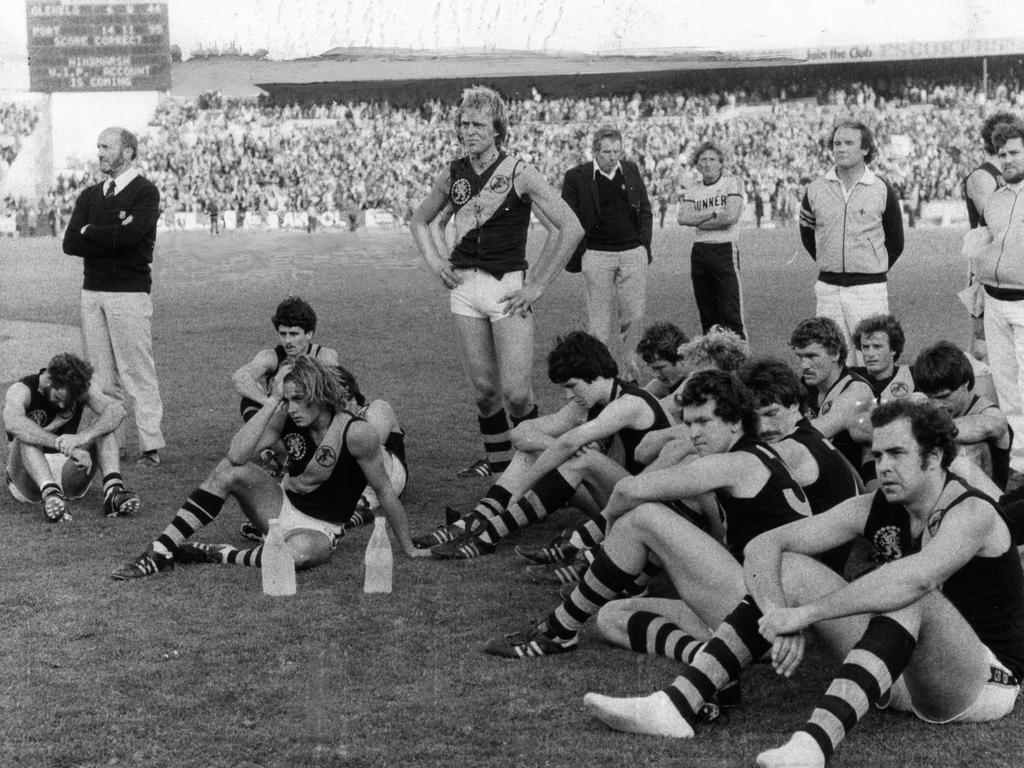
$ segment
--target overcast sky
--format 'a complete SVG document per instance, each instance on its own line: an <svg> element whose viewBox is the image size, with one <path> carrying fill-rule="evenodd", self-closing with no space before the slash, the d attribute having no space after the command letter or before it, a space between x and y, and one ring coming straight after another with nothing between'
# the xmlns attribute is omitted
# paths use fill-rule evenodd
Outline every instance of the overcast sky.
<svg viewBox="0 0 1024 768"><path fill-rule="evenodd" d="M171 39L186 55L199 48L235 46L243 52L266 48L274 59L314 56L336 46L397 47L420 49L508 49L559 52L610 52L693 47L733 50L787 48L852 43L1024 36L1024 14L1010 11L1011 3L999 0L681 0L390 0L169 0ZM0 89L5 70L25 65L25 0L0 0Z"/></svg>

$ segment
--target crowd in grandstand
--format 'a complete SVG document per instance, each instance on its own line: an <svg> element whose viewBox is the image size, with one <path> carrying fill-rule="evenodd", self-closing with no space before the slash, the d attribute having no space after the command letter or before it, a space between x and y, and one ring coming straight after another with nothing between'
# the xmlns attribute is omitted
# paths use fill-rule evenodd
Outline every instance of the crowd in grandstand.
<svg viewBox="0 0 1024 768"><path fill-rule="evenodd" d="M31 106L12 103L0 102L0 178L2 178L7 167L15 159L20 149L22 139L30 134L34 129L39 117L37 109Z"/></svg>
<svg viewBox="0 0 1024 768"><path fill-rule="evenodd" d="M673 92L577 98L544 98L541 94L509 104L513 132L510 148L535 165L555 185L567 168L588 158L590 133L596 122L615 122L632 138L625 152L639 163L655 205L674 206L684 186L696 179L689 154L707 140L731 149L734 172L746 181L748 199L762 198L765 219L794 222L803 184L830 163L827 139L835 118L852 114L871 125L882 149L874 166L915 213L924 202L960 199L960 181L977 162L978 126L987 111L1024 107L1024 87L1015 79L999 80L983 90L978 77L959 79L903 78L865 82L826 80L779 82L767 77L730 90L681 88ZM333 211L352 216L360 209L384 208L404 223L433 171L456 151L452 128L453 105L430 101L415 109L398 108L385 101L282 106L263 99L236 99L209 92L194 100L167 99L160 105L143 140L140 157L146 173L161 189L165 213L190 212L207 215L212 207L258 221L271 213ZM62 171L45 199L35 201L6 199L4 209L17 213L17 230L24 234L49 234L62 228L78 192L93 175L90 164ZM22 136L35 124L35 112L11 105L0 105L0 136Z"/></svg>

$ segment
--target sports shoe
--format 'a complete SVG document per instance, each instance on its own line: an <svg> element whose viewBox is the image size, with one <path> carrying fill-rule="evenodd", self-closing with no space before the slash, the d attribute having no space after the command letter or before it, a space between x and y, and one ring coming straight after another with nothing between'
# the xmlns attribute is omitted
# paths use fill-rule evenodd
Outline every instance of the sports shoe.
<svg viewBox="0 0 1024 768"><path fill-rule="evenodd" d="M135 460L135 465L139 467L148 467L153 468L158 467L161 463L161 458L157 450L148 450L150 451L145 451Z"/></svg>
<svg viewBox="0 0 1024 768"><path fill-rule="evenodd" d="M348 530L363 526L374 520L375 515L369 508L358 506L351 516L343 525L344 530Z"/></svg>
<svg viewBox="0 0 1024 768"><path fill-rule="evenodd" d="M570 563L560 564L535 565L526 567L525 571L529 579L535 583L560 585L569 584L575 585L581 581L589 566L586 560L582 558L578 558Z"/></svg>
<svg viewBox="0 0 1024 768"><path fill-rule="evenodd" d="M136 514L141 508L141 499L138 494L127 490L122 487L112 491L107 496L103 504L103 512L106 517L126 517Z"/></svg>
<svg viewBox="0 0 1024 768"><path fill-rule="evenodd" d="M722 715L722 710L739 706L741 702L741 689L738 681L733 681L720 690L703 704L697 715L699 721L708 724L718 719Z"/></svg>
<svg viewBox="0 0 1024 768"><path fill-rule="evenodd" d="M470 522L470 516L464 521L458 511L447 505L444 512L446 522L432 531L412 538L415 548L426 549L452 541L464 535Z"/></svg>
<svg viewBox="0 0 1024 768"><path fill-rule="evenodd" d="M456 472L456 477L462 479L476 477L488 477L492 475L493 471L487 459L483 458L475 462L469 466L461 469Z"/></svg>
<svg viewBox="0 0 1024 768"><path fill-rule="evenodd" d="M543 633L537 625L532 624L526 628L517 632L506 634L487 643L484 651L490 654L510 658L521 658L553 655L576 650L578 642L578 635L574 635L571 639L567 640L554 639Z"/></svg>
<svg viewBox="0 0 1024 768"><path fill-rule="evenodd" d="M58 490L47 495L42 501L42 510L45 517L50 523L67 522L71 520L70 511L70 504L66 496Z"/></svg>
<svg viewBox="0 0 1024 768"><path fill-rule="evenodd" d="M514 552L520 557L530 563L538 565L565 563L572 560L579 550L568 542L572 533L571 529L566 529L556 537L544 545L518 545L514 547Z"/></svg>
<svg viewBox="0 0 1024 768"><path fill-rule="evenodd" d="M197 542L188 542L179 547L175 554L175 561L184 564L211 563L224 564L224 553L227 549L226 545Z"/></svg>
<svg viewBox="0 0 1024 768"><path fill-rule="evenodd" d="M797 731L787 743L780 747L762 752L756 757L756 765L760 768L824 768L826 763L825 756L815 740L807 733Z"/></svg>
<svg viewBox="0 0 1024 768"><path fill-rule="evenodd" d="M459 560L473 559L480 556L495 553L496 545L484 541L478 537L476 529L466 531L462 536L452 541L432 547L431 552L436 558Z"/></svg>
<svg viewBox="0 0 1024 768"><path fill-rule="evenodd" d="M116 580L129 580L146 577L161 571L172 570L174 566L174 561L171 557L163 556L150 549L143 553L134 560L117 568L111 573L111 577Z"/></svg>
<svg viewBox="0 0 1024 768"><path fill-rule="evenodd" d="M239 534L248 540L262 543L265 538L265 534L252 522L247 520L240 525L239 530Z"/></svg>
<svg viewBox="0 0 1024 768"><path fill-rule="evenodd" d="M364 490L357 504L357 508L365 508L371 511L375 511L381 507L381 504L376 492L373 488L368 486Z"/></svg>

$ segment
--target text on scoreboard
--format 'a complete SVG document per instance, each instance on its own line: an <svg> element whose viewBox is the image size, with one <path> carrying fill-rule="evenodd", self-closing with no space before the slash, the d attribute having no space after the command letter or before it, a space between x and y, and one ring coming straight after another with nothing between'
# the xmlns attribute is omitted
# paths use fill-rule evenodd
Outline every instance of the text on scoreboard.
<svg viewBox="0 0 1024 768"><path fill-rule="evenodd" d="M167 4L162 2L114 3L27 0L28 42L30 89L39 92L88 91L170 90L170 54Z"/></svg>

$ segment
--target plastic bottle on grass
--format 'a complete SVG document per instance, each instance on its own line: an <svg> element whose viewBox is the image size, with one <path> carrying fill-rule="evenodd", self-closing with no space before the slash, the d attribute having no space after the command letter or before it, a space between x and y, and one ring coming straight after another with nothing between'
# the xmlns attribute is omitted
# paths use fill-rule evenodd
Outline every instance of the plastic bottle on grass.
<svg viewBox="0 0 1024 768"><path fill-rule="evenodd" d="M365 568L364 593L392 593L393 559L391 544L387 533L386 522L382 514L375 515L374 529L368 543L364 559Z"/></svg>
<svg viewBox="0 0 1024 768"><path fill-rule="evenodd" d="M269 520L269 530L265 540L264 547L261 558L262 585L264 594L274 596L287 596L296 594L296 580L294 560L285 542L278 520Z"/></svg>

